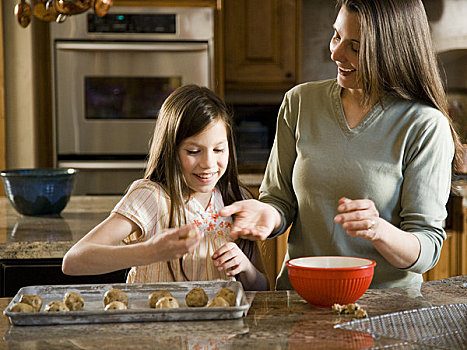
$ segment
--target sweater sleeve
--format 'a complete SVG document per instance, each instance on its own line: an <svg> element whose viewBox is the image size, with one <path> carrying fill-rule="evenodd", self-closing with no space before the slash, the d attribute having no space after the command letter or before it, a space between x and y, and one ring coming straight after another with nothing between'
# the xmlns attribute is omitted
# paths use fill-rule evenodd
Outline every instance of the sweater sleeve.
<svg viewBox="0 0 467 350"><path fill-rule="evenodd" d="M416 132L410 134L407 145L404 162L405 166L401 197L401 220L400 228L415 235L419 240L421 248L418 260L410 267L404 270L419 273L423 273L434 267L438 261L440 256L443 240L447 238L443 226L443 221L447 215L445 207L450 193L451 175L451 166L454 154L454 147L449 124L446 118L442 115L437 118L431 118L422 127L418 127Z"/></svg>
<svg viewBox="0 0 467 350"><path fill-rule="evenodd" d="M295 147L296 143L295 136L295 128L298 112L289 101L291 92L285 96L278 114L275 139L271 151L266 169L264 178L260 188L259 200L263 202L271 205L277 209L281 215L282 219L282 224L280 229L269 237L275 237L285 232L286 228L290 225L296 215L297 205L297 201L293 190L292 179L293 169L297 155Z"/></svg>

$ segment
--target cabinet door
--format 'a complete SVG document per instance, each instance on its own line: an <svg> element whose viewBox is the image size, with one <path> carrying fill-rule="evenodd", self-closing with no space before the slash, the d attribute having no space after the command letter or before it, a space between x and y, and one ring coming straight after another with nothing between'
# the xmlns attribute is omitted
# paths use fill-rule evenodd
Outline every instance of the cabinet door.
<svg viewBox="0 0 467 350"><path fill-rule="evenodd" d="M22 287L34 285L52 285L91 284L116 283L124 283L127 271L121 270L106 274L101 275L83 276L72 276L64 275L61 270L61 259L29 259L27 260L14 260L4 261L0 264L2 279L2 286L0 293L0 297L13 297L18 291Z"/></svg>
<svg viewBox="0 0 467 350"><path fill-rule="evenodd" d="M260 89L284 91L295 85L298 80L298 44L300 35L299 27L300 21L299 0L225 0L225 29L224 33L225 55L225 79L226 89Z"/></svg>
<svg viewBox="0 0 467 350"><path fill-rule="evenodd" d="M268 239L264 241L258 241L258 243L266 273L270 283L270 289L275 291L275 285L276 279L282 267L284 259L287 249L287 244L289 228L285 233L278 237L272 239ZM253 195L256 200L259 195L259 186L250 186L248 188Z"/></svg>
<svg viewBox="0 0 467 350"><path fill-rule="evenodd" d="M463 206L464 198L457 196L451 196L447 204L448 216L446 220L446 230L447 238L443 243L440 258L436 266L424 274L425 281L437 280L460 275L465 275L467 272L467 206Z"/></svg>

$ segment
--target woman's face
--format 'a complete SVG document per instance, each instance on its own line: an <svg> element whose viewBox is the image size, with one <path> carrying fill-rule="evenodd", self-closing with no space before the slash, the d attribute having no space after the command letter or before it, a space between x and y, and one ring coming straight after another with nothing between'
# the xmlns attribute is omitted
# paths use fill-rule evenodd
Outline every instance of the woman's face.
<svg viewBox="0 0 467 350"><path fill-rule="evenodd" d="M229 151L226 126L222 119L218 118L200 133L183 140L179 146L178 153L184 178L189 187L192 192L191 194L202 204L207 206L213 189L225 172L227 168L229 157Z"/></svg>
<svg viewBox="0 0 467 350"><path fill-rule="evenodd" d="M355 12L349 12L344 5L340 10L334 24L334 33L330 43L331 58L336 64L338 68L337 80L338 84L344 88L353 89L359 89L360 87L357 80L358 57L360 42L360 26L358 17Z"/></svg>

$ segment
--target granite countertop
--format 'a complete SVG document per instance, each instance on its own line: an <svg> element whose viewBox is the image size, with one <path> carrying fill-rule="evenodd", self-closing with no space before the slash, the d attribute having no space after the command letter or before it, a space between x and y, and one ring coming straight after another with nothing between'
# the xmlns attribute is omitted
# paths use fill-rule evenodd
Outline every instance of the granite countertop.
<svg viewBox="0 0 467 350"><path fill-rule="evenodd" d="M0 197L0 258L5 259L30 259L53 258L62 258L72 245L108 216L110 212L121 197L117 196L72 196L64 210L60 215L50 216L22 216L12 206L6 197Z"/></svg>
<svg viewBox="0 0 467 350"><path fill-rule="evenodd" d="M72 196L69 202L60 215L50 216L23 216L14 209L6 197L0 197L0 259L39 259L62 258L72 245L108 216L115 205L120 200L122 196ZM259 186L264 174L241 174L241 180L244 184L254 187Z"/></svg>
<svg viewBox="0 0 467 350"><path fill-rule="evenodd" d="M293 291L278 291L274 292L246 292L251 306L246 316L236 320L163 322L73 325L35 326L12 326L5 315L0 316L0 348L23 349L188 349L355 349L393 347L399 349L417 349L422 347L386 337L373 337L369 334L334 328L335 324L351 321L353 317L346 315L336 315L329 309L319 309L312 307ZM370 289L357 301L368 313L370 317L408 310L458 303L467 303L467 276L459 276L442 280L427 282L422 285L421 291L409 291L398 288L376 290ZM11 298L0 298L0 309L5 310ZM460 336L467 337L467 333Z"/></svg>
<svg viewBox="0 0 467 350"><path fill-rule="evenodd" d="M62 213L56 216L38 216L34 217L20 215L12 206L6 197L0 197L0 259L37 259L62 258L72 245L108 216L115 205L121 198L121 196L72 196L69 202ZM243 174L240 179L249 186L259 186L264 174ZM464 211L467 209L467 180L463 179L456 182L456 187L463 200Z"/></svg>

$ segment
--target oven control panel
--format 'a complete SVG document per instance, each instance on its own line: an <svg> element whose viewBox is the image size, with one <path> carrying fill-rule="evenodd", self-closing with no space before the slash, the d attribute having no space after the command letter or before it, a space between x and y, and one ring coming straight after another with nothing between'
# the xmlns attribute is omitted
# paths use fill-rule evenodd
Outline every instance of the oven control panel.
<svg viewBox="0 0 467 350"><path fill-rule="evenodd" d="M103 17L99 17L92 14L88 14L87 21L87 29L88 33L147 33L170 34L176 34L176 14L138 14L134 13L130 14L124 14L112 13Z"/></svg>

